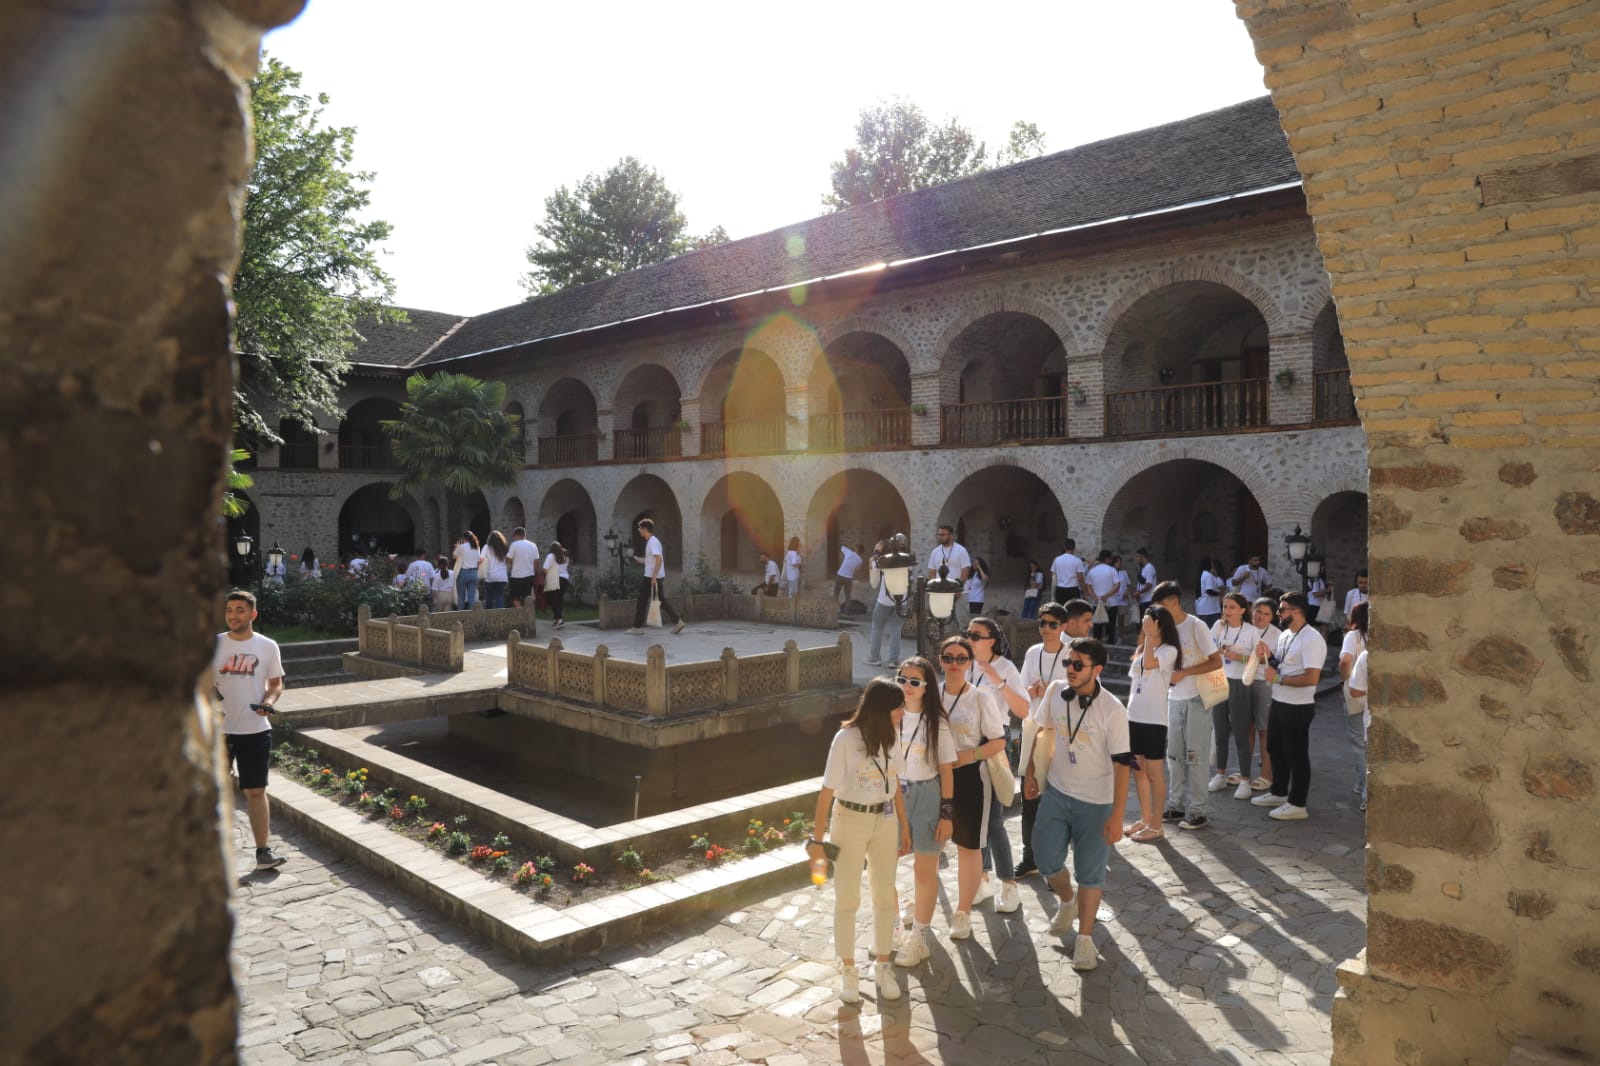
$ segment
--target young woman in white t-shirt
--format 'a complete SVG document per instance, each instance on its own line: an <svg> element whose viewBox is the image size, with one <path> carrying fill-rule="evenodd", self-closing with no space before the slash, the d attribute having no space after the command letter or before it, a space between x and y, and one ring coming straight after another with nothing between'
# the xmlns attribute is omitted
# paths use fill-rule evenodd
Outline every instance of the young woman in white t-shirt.
<svg viewBox="0 0 1600 1066"><path fill-rule="evenodd" d="M1244 667L1259 638L1259 632L1247 619L1249 603L1239 592L1229 592L1221 598L1222 618L1212 626L1212 637L1223 655L1223 668L1229 684L1229 699L1213 708L1217 772L1223 779L1222 787L1235 786L1234 799L1248 799L1251 794L1249 775L1254 736L1254 719L1250 692L1242 680ZM1237 752L1238 773L1227 774L1228 752L1230 740Z"/></svg>
<svg viewBox="0 0 1600 1066"><path fill-rule="evenodd" d="M1160 841L1164 834L1162 817L1167 790L1166 761L1168 722L1168 693L1180 653L1181 638L1170 612L1157 604L1146 609L1141 622L1140 637L1130 664L1131 689L1128 705L1130 751L1137 759L1135 786L1140 808L1140 819L1124 828L1125 835L1137 843Z"/></svg>
<svg viewBox="0 0 1600 1066"><path fill-rule="evenodd" d="M1120 555L1113 555L1111 564L1118 574L1119 587L1107 604L1119 607L1117 632L1113 634L1114 641L1120 643L1124 632L1133 631L1142 626L1142 614L1137 611L1128 611L1119 609L1137 607L1136 592L1136 584L1126 568Z"/></svg>
<svg viewBox="0 0 1600 1066"><path fill-rule="evenodd" d="M951 836L954 816L953 775L956 753L954 738L938 694L938 673L930 661L918 655L901 662L892 681L901 688L905 699L904 713L897 723L897 741L901 755L907 817L912 836L914 889L912 912L913 924L895 955L895 964L912 968L929 957L928 932L939 896L938 857Z"/></svg>
<svg viewBox="0 0 1600 1066"><path fill-rule="evenodd" d="M479 561L480 577L486 609L503 608L509 579L507 560L508 544L503 533L495 529L486 537Z"/></svg>
<svg viewBox="0 0 1600 1066"><path fill-rule="evenodd" d="M1344 689L1347 731L1355 758L1356 777L1354 791L1366 800L1367 756L1366 730L1364 723L1365 698L1353 698L1351 679L1356 660L1367 648L1367 635L1370 606L1367 600L1356 604L1349 617L1339 657L1339 669Z"/></svg>
<svg viewBox="0 0 1600 1066"><path fill-rule="evenodd" d="M803 561L800 552L800 537L791 537L783 560L783 589L786 597L791 599L798 598Z"/></svg>
<svg viewBox="0 0 1600 1066"><path fill-rule="evenodd" d="M564 593L569 581L569 558L565 549L559 542L552 542L542 564L545 575L544 595L554 618L553 628L560 629L564 627ZM554 569L554 580L552 580L552 569Z"/></svg>
<svg viewBox="0 0 1600 1066"><path fill-rule="evenodd" d="M1264 791L1271 786L1272 768L1267 746L1267 731L1273 687L1266 679L1265 663L1261 663L1250 689L1251 716L1255 732L1254 750L1259 754L1260 773L1248 782L1253 793ZM1256 599L1251 608L1251 622L1256 631L1258 643L1264 643L1270 648L1276 647L1281 631L1276 625L1277 605L1271 598L1264 597Z"/></svg>
<svg viewBox="0 0 1600 1066"><path fill-rule="evenodd" d="M430 582L431 609L437 613L454 609L455 595L455 578L449 569L450 561L448 557L441 555L436 558L434 574Z"/></svg>
<svg viewBox="0 0 1600 1066"><path fill-rule="evenodd" d="M1199 593L1196 598L1194 613L1207 627L1214 627L1220 618L1222 610L1220 597L1227 587L1212 556L1208 556L1201 560L1198 581Z"/></svg>
<svg viewBox="0 0 1600 1066"><path fill-rule="evenodd" d="M1368 674L1368 652L1364 647L1354 661L1347 683L1347 700L1359 701L1360 712L1347 714L1349 720L1359 719L1361 723L1363 744L1362 750L1363 764L1365 757L1365 743L1371 720L1371 714L1368 696L1369 687ZM1362 779L1360 810L1366 811L1368 799L1365 775Z"/></svg>
<svg viewBox="0 0 1600 1066"><path fill-rule="evenodd" d="M1008 749L1020 744L1020 720L1028 718L1031 702L1020 672L1010 658L1010 648L1005 633L993 619L979 616L969 622L965 635L974 652L967 679L974 687L993 694L1000 705L1006 722ZM980 887L980 899L993 893L989 876L992 871L1001 883L994 909L1000 913L1014 913L1020 905L1010 840L1005 828L1006 808L990 788L986 844L983 850L983 877ZM1015 772L1016 762L1014 757L1010 762Z"/></svg>
<svg viewBox="0 0 1600 1066"><path fill-rule="evenodd" d="M901 990L890 958L898 913L895 874L898 855L911 851L912 840L899 778L903 769L897 744L896 716L905 703L900 686L881 676L868 681L852 717L844 722L831 744L815 815L815 827L806 851L813 861L825 858L821 835L826 832L839 849L835 867L834 941L842 972L841 998L847 1003L860 1002L856 949L856 933L863 865L869 877L873 916L874 976L880 1000L900 999Z"/></svg>
<svg viewBox="0 0 1600 1066"><path fill-rule="evenodd" d="M457 584L456 593L456 604L459 609L470 610L476 604L478 592L479 565L481 554L478 538L471 530L465 530L454 546L453 554Z"/></svg>
<svg viewBox="0 0 1600 1066"><path fill-rule="evenodd" d="M968 669L974 657L973 647L963 635L948 636L940 647L940 665L944 676L941 698L949 720L957 754L953 778L954 815L952 837L958 848L958 899L949 929L952 939L965 939L971 936L970 912L981 884L982 850L986 842L989 804L993 796L984 759L1005 749L1006 720L1001 705L989 691L967 682Z"/></svg>
<svg viewBox="0 0 1600 1066"><path fill-rule="evenodd" d="M983 613L986 597L986 578L975 563L971 576L965 584L964 589L969 611L969 617L975 618Z"/></svg>
<svg viewBox="0 0 1600 1066"><path fill-rule="evenodd" d="M1045 576L1037 561L1030 559L1028 573L1024 583L1021 619L1035 619L1040 605Z"/></svg>

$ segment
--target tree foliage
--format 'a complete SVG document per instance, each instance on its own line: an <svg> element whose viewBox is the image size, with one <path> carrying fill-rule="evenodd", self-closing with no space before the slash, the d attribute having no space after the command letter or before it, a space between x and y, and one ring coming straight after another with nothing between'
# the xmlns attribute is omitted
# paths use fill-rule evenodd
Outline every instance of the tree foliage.
<svg viewBox="0 0 1600 1066"><path fill-rule="evenodd" d="M727 236L720 225L704 236L691 236L677 197L657 171L629 155L602 174L587 174L573 190L563 185L545 200L545 218L536 228L539 239L526 253L532 269L522 280L529 299L601 279L727 241Z"/></svg>
<svg viewBox="0 0 1600 1066"><path fill-rule="evenodd" d="M1036 124L1018 119L1013 125L1008 137L1007 144L996 154L996 166L1005 166L1043 155L1046 151L1046 137Z"/></svg>
<svg viewBox="0 0 1600 1066"><path fill-rule="evenodd" d="M403 471L391 489L391 496L398 499L413 490L440 484L452 498L471 493L486 487L511 484L521 464L514 445L518 416L505 412L506 390L503 382L486 382L463 374L439 373L430 378L418 373L406 380L407 397L398 419L382 421L381 425L393 442L393 452Z"/></svg>
<svg viewBox="0 0 1600 1066"><path fill-rule="evenodd" d="M312 425L315 414L339 412L338 389L348 365L347 354L358 341L355 320L366 315L399 320L401 313L384 309L393 292L392 282L378 264L379 244L390 235L389 223L360 217L368 205L371 174L351 170L355 129L325 126L320 118L328 97L299 93L301 74L270 57L250 84L256 153L244 204L242 255L233 286L240 371L234 404L241 438L249 447L279 440L264 411Z"/></svg>

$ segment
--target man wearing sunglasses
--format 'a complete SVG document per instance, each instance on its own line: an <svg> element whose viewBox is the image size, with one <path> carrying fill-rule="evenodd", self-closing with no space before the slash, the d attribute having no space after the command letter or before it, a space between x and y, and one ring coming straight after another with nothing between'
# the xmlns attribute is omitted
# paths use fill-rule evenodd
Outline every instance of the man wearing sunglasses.
<svg viewBox="0 0 1600 1066"><path fill-rule="evenodd" d="M1125 705L1098 683L1106 662L1105 646L1092 638L1077 638L1068 643L1067 679L1049 684L1035 713L1042 732L1051 732L1056 743L1042 791L1032 764L1026 766L1024 797L1041 797L1034 835L1038 867L1061 902L1048 930L1052 936L1065 937L1072 927L1073 873L1077 881L1077 935L1074 942L1073 967L1081 972L1094 969L1098 961L1092 935L1111 848L1123 835L1122 824L1130 771L1133 763ZM1069 850L1073 859L1073 872L1065 869Z"/></svg>
<svg viewBox="0 0 1600 1066"><path fill-rule="evenodd" d="M1053 748L1051 744L1037 744L1039 729L1035 716L1045 691L1053 681L1067 680L1065 641L1090 636L1093 608L1082 599L1061 604L1053 602L1040 606L1038 622L1041 643L1027 650L1023 658L1022 679L1031 703L1030 715L1023 720L1021 750L1018 768L1034 764L1036 776L1045 776ZM1037 873L1032 844L1032 837L1040 800L1024 796L1021 816L1022 858L1016 869L1018 879Z"/></svg>

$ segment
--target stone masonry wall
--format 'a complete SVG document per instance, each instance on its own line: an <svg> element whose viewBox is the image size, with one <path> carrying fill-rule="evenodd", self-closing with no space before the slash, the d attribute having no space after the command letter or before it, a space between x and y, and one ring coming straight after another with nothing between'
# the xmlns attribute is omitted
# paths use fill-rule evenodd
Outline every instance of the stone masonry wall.
<svg viewBox="0 0 1600 1066"><path fill-rule="evenodd" d="M1500 1063L1519 1038L1600 1054L1600 886L1593 869L1600 842L1595 780L1600 738L1595 712L1595 586L1600 583L1600 404L1600 311L1594 300L1600 248L1600 6L1581 0L1435 0L1431 2L1238 0L1298 160L1333 289L1371 452L1370 543L1374 637L1368 887L1372 893L1365 963L1347 968L1334 1014L1335 1064Z"/></svg>

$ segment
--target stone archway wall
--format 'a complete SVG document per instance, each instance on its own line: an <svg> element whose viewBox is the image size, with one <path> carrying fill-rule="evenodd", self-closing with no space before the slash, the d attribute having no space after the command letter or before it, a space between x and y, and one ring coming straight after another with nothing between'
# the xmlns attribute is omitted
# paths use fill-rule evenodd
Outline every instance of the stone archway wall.
<svg viewBox="0 0 1600 1066"><path fill-rule="evenodd" d="M1592 857L1600 847L1594 810L1600 722L1578 708L1594 706L1594 597L1581 591L1600 582L1596 326L1590 286L1600 258L1600 77L1600 21L1593 4L1523 0L1384 3L1237 0L1290 137L1329 274L1370 451L1370 565L1374 628L1368 946L1363 960L1344 967L1334 1013L1335 1063L1502 1062L1518 1039L1600 1053L1600 928L1595 924Z"/></svg>

